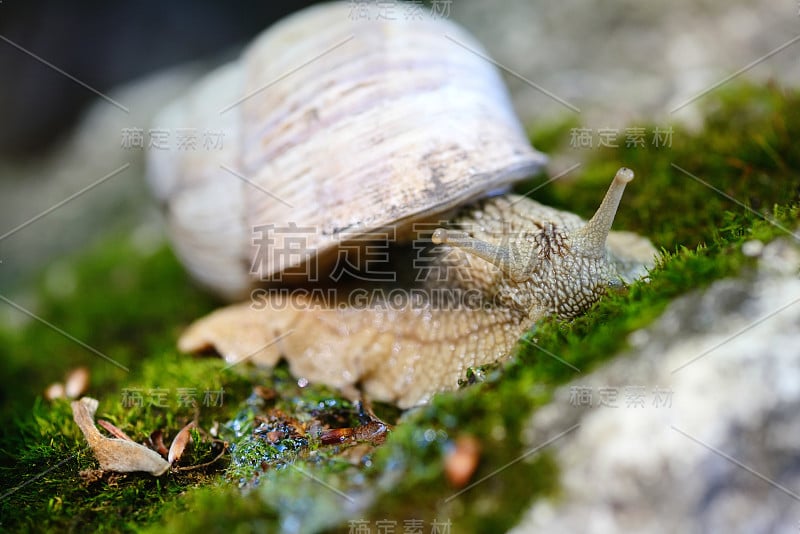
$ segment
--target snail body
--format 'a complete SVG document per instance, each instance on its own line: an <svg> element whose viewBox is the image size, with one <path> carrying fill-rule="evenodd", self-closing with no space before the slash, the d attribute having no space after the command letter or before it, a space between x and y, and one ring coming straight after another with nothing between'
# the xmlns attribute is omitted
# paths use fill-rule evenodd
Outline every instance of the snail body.
<svg viewBox="0 0 800 534"><path fill-rule="evenodd" d="M294 375L354 393L358 387L369 397L406 407L427 401L434 392L456 388L468 369L507 358L520 336L536 321L551 313L570 319L584 311L602 295L607 285L651 263L655 251L644 239L608 232L625 186L634 176L630 169L619 169L598 211L590 221L509 193L481 198L539 170L546 159L529 144L511 108L504 86L477 42L455 25L445 20L362 22L347 19L347 5L335 4L308 9L273 27L255 41L237 65L228 66L201 84L196 92L164 112L169 121L190 116L200 98L222 95L240 107L237 120L222 116L238 141L220 154L190 154L151 162L151 184L165 205L175 250L200 282L233 299L253 288L253 281L297 280L308 274L308 259L282 258L275 251L292 250L292 232L271 234L265 251L263 242L253 247L255 231L311 227L303 242L324 274L345 246L390 228L398 240L414 238L415 223L427 229L416 237L432 246L425 276L401 303L379 299L353 306L351 291L336 285L336 298L321 305L303 291L288 304L282 294L262 289L258 299L226 307L192 324L178 342L185 352L213 348L233 364L247 359L269 367L286 358ZM294 72L281 52L297 49L317 60ZM280 71L302 76L289 88L279 88ZM460 209L451 223L442 223L445 215ZM209 116L200 114L199 124L208 124ZM394 268L411 271L409 263ZM222 206L227 212L213 218Z"/></svg>

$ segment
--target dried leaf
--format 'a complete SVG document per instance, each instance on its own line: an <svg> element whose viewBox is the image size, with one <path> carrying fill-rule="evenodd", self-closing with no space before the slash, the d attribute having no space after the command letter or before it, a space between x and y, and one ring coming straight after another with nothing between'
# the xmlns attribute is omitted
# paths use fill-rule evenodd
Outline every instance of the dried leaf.
<svg viewBox="0 0 800 534"><path fill-rule="evenodd" d="M273 400L277 397L277 393L274 389L265 387L260 385L256 385L253 389L253 393L257 396L264 400L268 401Z"/></svg>
<svg viewBox="0 0 800 534"><path fill-rule="evenodd" d="M80 471L79 474L84 484L88 486L102 479L105 472L101 469L86 469Z"/></svg>
<svg viewBox="0 0 800 534"><path fill-rule="evenodd" d="M155 452L142 445L134 442L116 438L109 438L102 436L94 423L94 417L98 404L96 399L85 397L78 401L73 401L71 405L75 422L80 428L99 462L102 469L106 471L123 472L134 472L138 471L147 472L155 476L159 476L166 472L171 465Z"/></svg>
<svg viewBox="0 0 800 534"><path fill-rule="evenodd" d="M106 420L100 419L96 422L114 436L121 439L133 442L133 440L123 431L108 421Z"/></svg>
<svg viewBox="0 0 800 534"><path fill-rule="evenodd" d="M163 457L167 457L168 451L163 440L163 432L160 428L151 433L149 440L150 447L157 452Z"/></svg>
<svg viewBox="0 0 800 534"><path fill-rule="evenodd" d="M191 435L190 430L195 427L195 422L191 422L180 430L174 439L170 447L167 458L170 465L179 460L183 453L185 448L191 440Z"/></svg>
<svg viewBox="0 0 800 534"><path fill-rule="evenodd" d="M354 428L348 428L341 428L324 431L320 436L321 444L328 445L342 443L350 440L354 440Z"/></svg>
<svg viewBox="0 0 800 534"><path fill-rule="evenodd" d="M267 432L266 436L266 440L270 443L274 444L287 437L287 435L285 432L278 430Z"/></svg>
<svg viewBox="0 0 800 534"><path fill-rule="evenodd" d="M388 425L377 419L357 427L326 430L320 434L320 439L323 444L327 445L348 442L368 442L377 445L382 444L386 439L389 429Z"/></svg>
<svg viewBox="0 0 800 534"><path fill-rule="evenodd" d="M465 435L459 437L456 441L454 449L446 456L444 464L444 470L449 483L456 488L460 488L468 483L475 471L479 463L481 446L479 440L473 436Z"/></svg>
<svg viewBox="0 0 800 534"><path fill-rule="evenodd" d="M355 428L354 436L357 441L369 442L376 445L379 445L385 442L389 430L389 426L381 421L374 418L372 421Z"/></svg>

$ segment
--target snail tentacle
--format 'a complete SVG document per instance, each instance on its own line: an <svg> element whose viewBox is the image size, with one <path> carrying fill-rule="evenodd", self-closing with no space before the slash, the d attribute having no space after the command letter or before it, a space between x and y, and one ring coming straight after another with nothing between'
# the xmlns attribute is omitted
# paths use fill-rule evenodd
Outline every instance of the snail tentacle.
<svg viewBox="0 0 800 534"><path fill-rule="evenodd" d="M626 185L635 178L632 169L622 167L617 172L599 208L585 226L573 233L572 240L583 255L599 258L606 257L606 240L608 236Z"/></svg>
<svg viewBox="0 0 800 534"><path fill-rule="evenodd" d="M434 244L445 244L457 248L484 260L498 267L515 282L521 282L529 278L532 271L530 262L515 258L509 247L497 246L482 240L470 237L468 233L441 228L437 228L432 235L431 239Z"/></svg>

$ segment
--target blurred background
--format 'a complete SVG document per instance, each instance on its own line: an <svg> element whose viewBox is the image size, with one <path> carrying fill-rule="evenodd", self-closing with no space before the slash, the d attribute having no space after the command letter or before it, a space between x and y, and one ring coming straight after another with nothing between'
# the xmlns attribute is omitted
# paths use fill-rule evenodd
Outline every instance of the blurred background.
<svg viewBox="0 0 800 534"><path fill-rule="evenodd" d="M143 183L144 151L123 147L122 133L125 128L149 128L154 114L216 65L234 59L246 43L276 20L313 2L155 2L123 3L2 0L0 4L0 197L0 294L16 293L25 282L42 271L55 287L70 283L58 259L104 236L131 231L144 248L161 242L162 232L156 209ZM696 125L698 107L706 93L735 79L774 80L783 85L796 85L800 79L800 6L797 0L680 0L668 2L609 1L597 4L571 0L557 2L457 0L427 1L442 16L458 22L474 33L501 66L519 114L531 132L540 124L572 117L576 124L589 128L625 128L639 120ZM403 18L408 2L349 1L354 10L366 4L392 7L393 16ZM554 173L582 158L578 150L553 158Z"/></svg>

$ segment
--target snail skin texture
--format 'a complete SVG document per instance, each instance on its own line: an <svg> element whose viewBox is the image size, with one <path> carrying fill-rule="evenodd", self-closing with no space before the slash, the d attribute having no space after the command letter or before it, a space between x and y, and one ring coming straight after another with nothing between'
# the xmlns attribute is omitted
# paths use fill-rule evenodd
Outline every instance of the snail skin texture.
<svg viewBox="0 0 800 534"><path fill-rule="evenodd" d="M223 308L192 324L178 342L183 351L216 350L231 364L248 361L271 367L284 358L297 377L406 407L426 402L435 392L455 389L469 368L507 359L521 335L536 321L550 314L571 319L591 306L611 284L641 276L656 254L648 240L629 233L608 232L625 187L633 178L632 170L620 168L596 214L589 220L510 193L487 197L540 170L546 158L532 148L512 110L506 90L482 47L465 31L449 21L427 17L421 21L353 21L347 4L329 4L304 10L268 29L245 51L241 59L211 74L192 92L165 110L157 124L222 125L232 131L231 142L220 152L151 153L149 177L153 191L165 207L168 227L176 252L196 279L224 297L243 300L255 284L291 278L295 292L289 304L279 292L263 290L249 301ZM323 306L308 292L295 291L303 286L301 262L277 261L274 252L292 247L276 232L266 251L254 242L257 231L295 226L312 229L303 245L312 249L323 280L330 282L329 270L345 245L388 228L398 242L413 237L414 223L429 224L429 231L418 238L432 248L426 278L413 286L394 285L412 296L401 302L377 300L353 304L353 287L336 284L336 300ZM392 267L397 272L411 271L411 258Z"/></svg>

